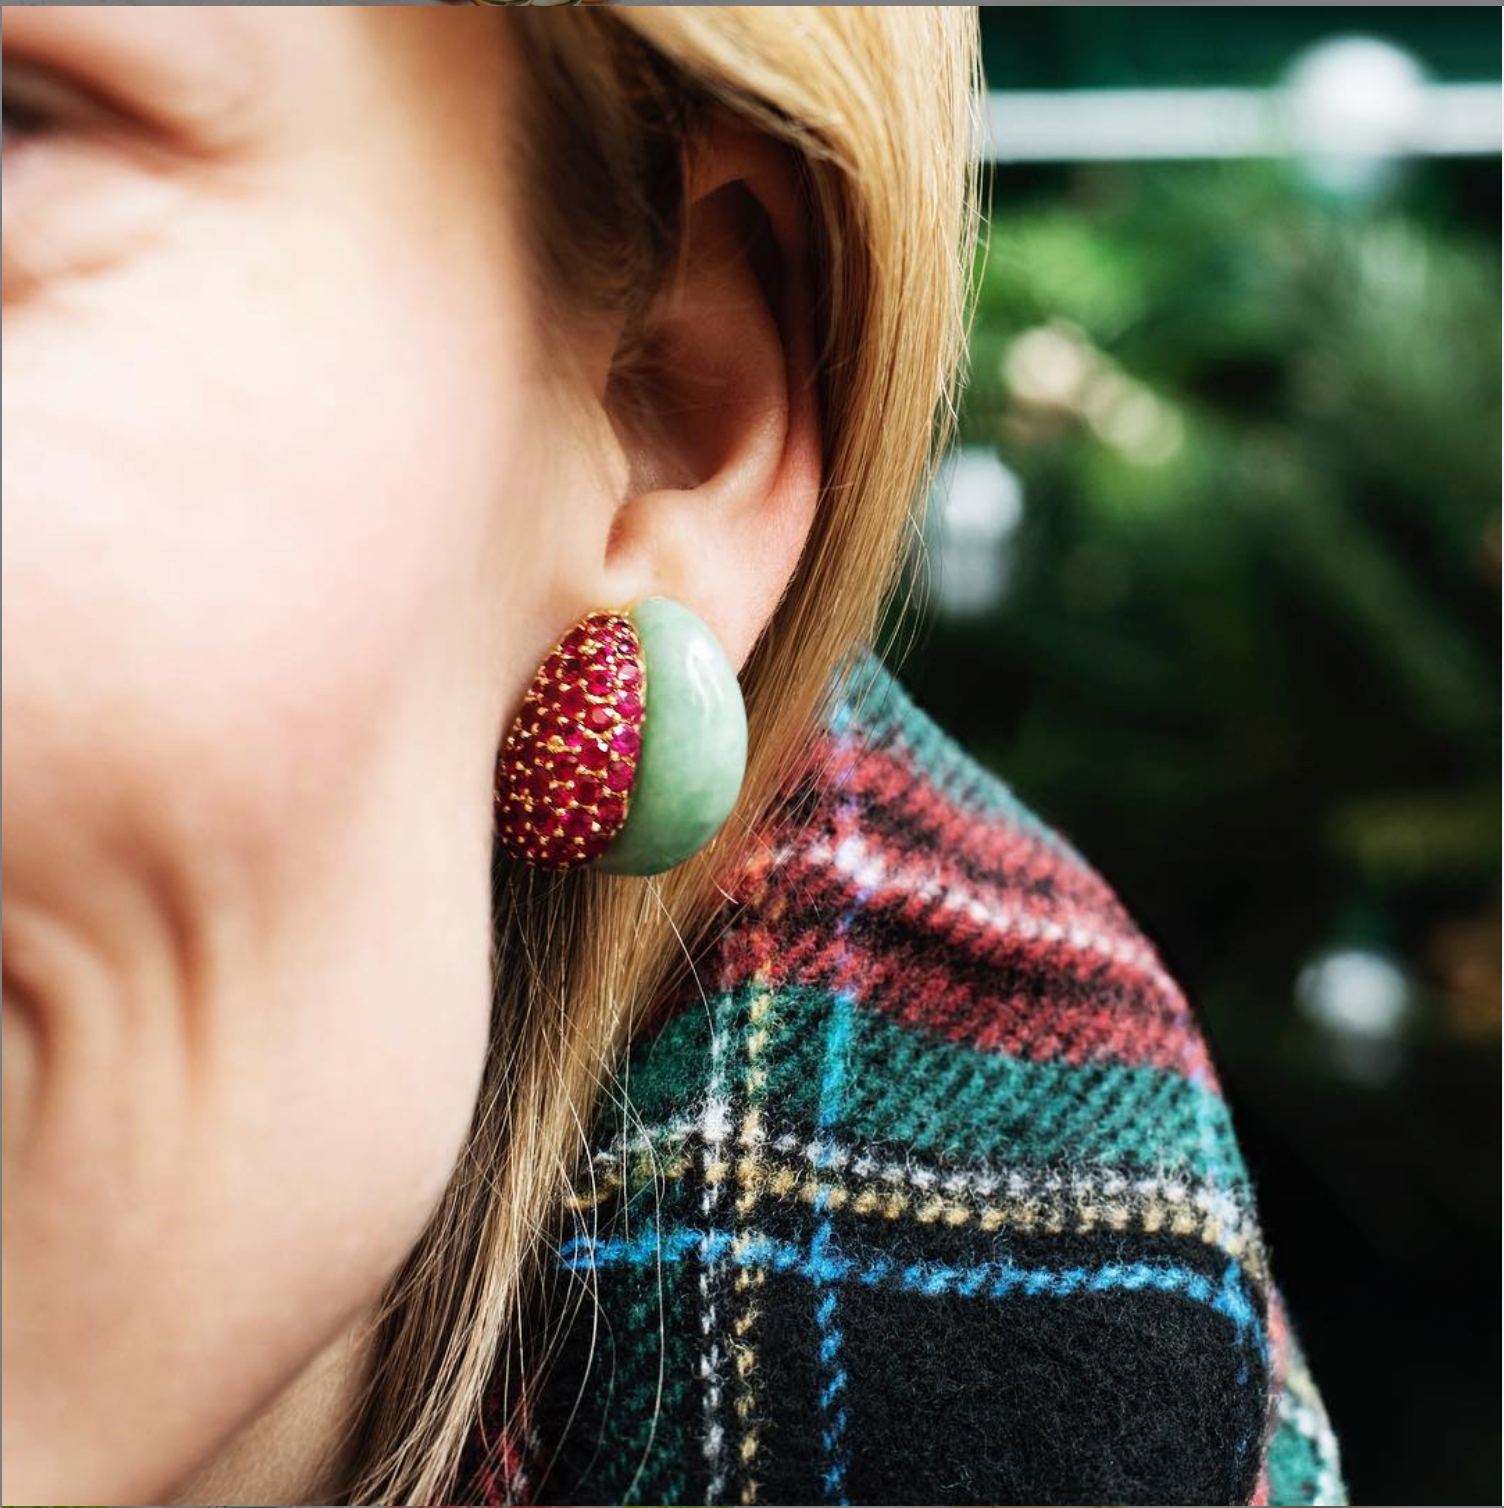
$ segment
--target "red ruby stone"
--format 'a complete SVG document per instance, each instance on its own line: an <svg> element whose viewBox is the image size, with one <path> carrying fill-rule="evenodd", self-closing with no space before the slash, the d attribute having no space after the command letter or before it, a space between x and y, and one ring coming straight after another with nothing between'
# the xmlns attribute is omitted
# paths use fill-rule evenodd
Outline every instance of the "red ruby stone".
<svg viewBox="0 0 1504 1508"><path fill-rule="evenodd" d="M504 761L499 764L494 818L499 842L512 855L553 869L567 868L594 858L609 845L624 821L641 741L641 646L629 618L616 613L593 613L569 630L544 662L511 729ZM621 698L613 707L587 698ZM551 752L549 742L557 736L564 751Z"/></svg>
<svg viewBox="0 0 1504 1508"><path fill-rule="evenodd" d="M570 837L589 837L593 829L593 819L591 813L578 809L569 812L564 818L564 831Z"/></svg>

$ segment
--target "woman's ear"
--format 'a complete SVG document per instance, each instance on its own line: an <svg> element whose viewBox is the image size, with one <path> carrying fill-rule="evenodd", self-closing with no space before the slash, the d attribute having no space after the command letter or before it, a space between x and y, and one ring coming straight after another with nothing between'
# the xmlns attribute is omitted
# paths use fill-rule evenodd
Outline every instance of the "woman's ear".
<svg viewBox="0 0 1504 1508"><path fill-rule="evenodd" d="M651 594L677 598L709 624L734 666L743 665L793 574L812 523L822 480L820 419L815 385L813 323L803 182L798 157L777 142L717 113L696 141L686 171L686 212L679 272L652 309L634 345L618 347L598 398L617 456L609 472L626 482L610 513L593 600L623 604Z"/></svg>

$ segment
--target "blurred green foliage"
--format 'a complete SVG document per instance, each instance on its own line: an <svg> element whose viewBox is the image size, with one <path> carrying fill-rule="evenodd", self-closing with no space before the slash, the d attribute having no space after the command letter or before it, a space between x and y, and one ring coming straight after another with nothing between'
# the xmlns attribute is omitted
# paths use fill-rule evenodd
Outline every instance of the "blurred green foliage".
<svg viewBox="0 0 1504 1508"><path fill-rule="evenodd" d="M1278 76L1300 49L1335 36L1362 32L1406 49L1434 79L1498 81L1500 74L1500 34L1493 15L1483 8L1463 5L1379 6L1199 6L985 6L981 16L984 65L991 88L1054 88L1265 84Z"/></svg>
<svg viewBox="0 0 1504 1508"><path fill-rule="evenodd" d="M895 628L904 678L944 724L1084 850L1156 943L1205 1020L1260 1184L1280 1268L1346 1450L1355 1501L1491 1501L1497 1488L1499 1397L1493 1338L1498 1311L1500 287L1497 223L1452 223L1422 182L1365 204L1323 199L1286 163L1061 169L1013 196L999 177L980 283L961 440L994 449L1022 483L1023 516L1009 540L1007 588L992 610L962 619L913 608ZM1297 977L1315 957L1357 947L1394 961L1410 1003L1386 1058L1356 1060L1297 999ZM1444 1429L1446 1467L1425 1438Z"/></svg>

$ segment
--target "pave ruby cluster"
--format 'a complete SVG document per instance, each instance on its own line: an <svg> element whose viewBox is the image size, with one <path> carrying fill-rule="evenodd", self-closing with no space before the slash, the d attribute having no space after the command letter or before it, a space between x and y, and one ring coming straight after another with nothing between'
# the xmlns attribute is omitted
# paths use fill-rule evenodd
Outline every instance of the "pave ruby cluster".
<svg viewBox="0 0 1504 1508"><path fill-rule="evenodd" d="M494 836L510 856L540 868L562 870L590 862L601 855L625 824L642 743L645 685L641 644L629 617L600 611L582 618L548 654L529 688L497 758L494 800Z"/></svg>

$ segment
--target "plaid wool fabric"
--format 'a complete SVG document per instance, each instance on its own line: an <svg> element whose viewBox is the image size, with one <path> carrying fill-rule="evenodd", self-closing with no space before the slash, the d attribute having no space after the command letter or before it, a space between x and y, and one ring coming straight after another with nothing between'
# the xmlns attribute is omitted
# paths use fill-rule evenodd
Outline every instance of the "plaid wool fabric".
<svg viewBox="0 0 1504 1508"><path fill-rule="evenodd" d="M574 1504L1345 1503L1336 1444L1269 1271L1250 1182L1205 1043L1183 996L1109 887L1078 853L943 733L869 651L841 681L835 711L756 859L729 884L724 931L630 1052L602 1109L556 1248L549 1298L564 1340L514 1436L493 1417L477 1427L466 1460L464 1502Z"/></svg>

